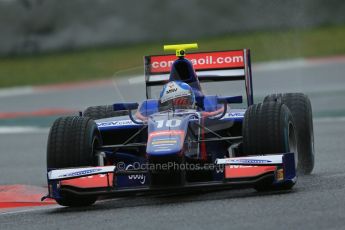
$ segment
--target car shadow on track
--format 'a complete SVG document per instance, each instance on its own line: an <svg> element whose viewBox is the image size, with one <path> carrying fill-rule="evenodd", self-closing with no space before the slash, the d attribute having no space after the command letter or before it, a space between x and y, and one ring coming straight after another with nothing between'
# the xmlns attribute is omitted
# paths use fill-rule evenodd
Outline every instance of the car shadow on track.
<svg viewBox="0 0 345 230"><path fill-rule="evenodd" d="M152 196L148 195L142 196L139 195L126 197L101 200L92 206L86 207L60 207L48 211L47 214L54 214L75 213L87 211L90 212L94 211L118 209L131 207L150 206L156 206L172 204L178 204L192 202L202 202L216 200L220 200L237 199L255 197L265 196L280 195L290 193L294 193L296 190L261 192L257 192L252 189L239 189L235 190L229 190L201 192L194 192L172 193L160 194Z"/></svg>

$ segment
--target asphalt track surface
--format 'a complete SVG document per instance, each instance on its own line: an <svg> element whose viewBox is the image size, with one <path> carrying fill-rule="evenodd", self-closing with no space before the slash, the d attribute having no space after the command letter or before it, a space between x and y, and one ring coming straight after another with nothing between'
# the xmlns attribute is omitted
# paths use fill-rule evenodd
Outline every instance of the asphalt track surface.
<svg viewBox="0 0 345 230"><path fill-rule="evenodd" d="M345 229L345 149L344 145L345 117L345 60L336 61L316 61L308 64L297 62L283 65L257 66L253 71L255 93L258 100L267 94L275 92L304 92L310 96L314 112L314 120L316 163L312 175L299 177L297 184L291 192L281 193L258 193L251 189L241 190L230 190L206 193L164 195L152 197L133 197L101 201L88 208L63 208L56 206L11 211L0 214L0 229L165 229ZM31 125L41 126L40 129L24 132L0 133L0 185L9 184L25 184L45 186L45 152L47 137L47 126L53 121L42 118L36 119L16 119L0 121L0 125ZM72 90L44 92L0 98L0 107L7 111L25 111L43 108L57 108L82 109L89 105L110 104L123 96L126 100L135 99L142 100L144 93L142 84L128 85L124 79L116 82L115 86L110 84ZM130 91L130 94L119 94L121 90Z"/></svg>

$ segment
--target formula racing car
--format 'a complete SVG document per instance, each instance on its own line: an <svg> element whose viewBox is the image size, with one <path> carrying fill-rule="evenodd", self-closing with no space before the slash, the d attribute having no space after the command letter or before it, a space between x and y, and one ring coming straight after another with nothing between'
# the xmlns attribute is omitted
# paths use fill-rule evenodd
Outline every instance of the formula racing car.
<svg viewBox="0 0 345 230"><path fill-rule="evenodd" d="M146 99L142 103L132 102L118 102L110 105L94 106L88 108L77 116L60 117L55 121L50 130L47 148L47 162L48 194L45 198L53 198L62 206L80 206L91 205L100 197L116 197L140 194L149 194L188 191L250 187L259 191L291 189L296 184L297 173L310 174L314 165L314 146L311 102L307 96L301 93L272 94L265 97L262 103L254 104L250 55L250 49L224 51L185 53L189 49L196 49L198 44L164 45L165 51L174 51L176 54L144 56L145 71ZM243 95L220 96L220 88L213 94L207 94L203 89L203 84L209 84L213 82L222 82L222 88L228 88L231 84L240 83Z"/></svg>

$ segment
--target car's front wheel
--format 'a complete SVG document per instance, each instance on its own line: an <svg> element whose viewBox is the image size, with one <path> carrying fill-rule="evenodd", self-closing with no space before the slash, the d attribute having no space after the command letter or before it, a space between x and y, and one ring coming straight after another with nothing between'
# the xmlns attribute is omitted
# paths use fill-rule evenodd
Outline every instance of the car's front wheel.
<svg viewBox="0 0 345 230"><path fill-rule="evenodd" d="M298 154L297 147L297 141L294 122L292 115L287 106L279 102L271 102L267 103L262 103L250 106L245 113L243 124L243 148L244 154L255 155L284 153L291 152L295 152L295 160L297 165ZM258 191L277 189L290 189L295 184L289 182L280 185L272 186L273 182L272 177L268 180L260 183L255 186Z"/></svg>
<svg viewBox="0 0 345 230"><path fill-rule="evenodd" d="M102 143L100 133L95 122L90 118L74 116L69 117L61 117L56 120L50 130L47 148L47 169L75 167L90 166L97 166L97 158L94 149ZM68 193L62 193L60 199L56 199L57 203L63 206L85 206L92 205L97 199L97 197L91 196L78 196Z"/></svg>

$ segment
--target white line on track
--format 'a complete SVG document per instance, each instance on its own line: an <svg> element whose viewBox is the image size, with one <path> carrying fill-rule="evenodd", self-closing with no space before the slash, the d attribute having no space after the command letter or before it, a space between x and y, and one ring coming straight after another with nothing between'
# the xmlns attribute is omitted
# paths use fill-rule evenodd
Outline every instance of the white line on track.
<svg viewBox="0 0 345 230"><path fill-rule="evenodd" d="M62 206L54 205L49 205L45 206L34 207L18 208L14 208L16 209L12 211L11 209L3 210L3 212L0 208L0 216L5 215L17 214L22 213L33 212L42 210L46 210L55 209Z"/></svg>
<svg viewBox="0 0 345 230"><path fill-rule="evenodd" d="M16 208L12 210L11 209L3 210L0 209L0 216L5 215L17 214L22 213L34 212L42 210L48 210L60 208L65 208L61 206L56 204L51 204L53 205L42 206L34 207ZM111 200L118 200L122 198L110 198L112 199L98 200L95 204L95 205L103 203L108 202Z"/></svg>
<svg viewBox="0 0 345 230"><path fill-rule="evenodd" d="M10 88L0 89L0 98L7 97L16 96L29 95L34 93L34 91L33 87L29 86L26 86L22 87L14 87Z"/></svg>
<svg viewBox="0 0 345 230"><path fill-rule="evenodd" d="M45 127L24 126L23 126L0 126L0 134L16 134L33 133L47 133L49 132L49 128Z"/></svg>
<svg viewBox="0 0 345 230"><path fill-rule="evenodd" d="M313 121L315 122L326 123L341 122L345 122L345 116L337 116L339 117L335 116L334 117L330 116L332 117L324 117L314 118Z"/></svg>
<svg viewBox="0 0 345 230"><path fill-rule="evenodd" d="M293 59L295 60L278 61L274 61L259 63L253 64L253 66L252 68L254 72L257 71L263 72L272 71L285 70L287 69L300 68L313 66L313 64L312 63L308 63L305 59Z"/></svg>
<svg viewBox="0 0 345 230"><path fill-rule="evenodd" d="M145 81L144 76L134 76L128 79L129 84L135 84L144 83Z"/></svg>

